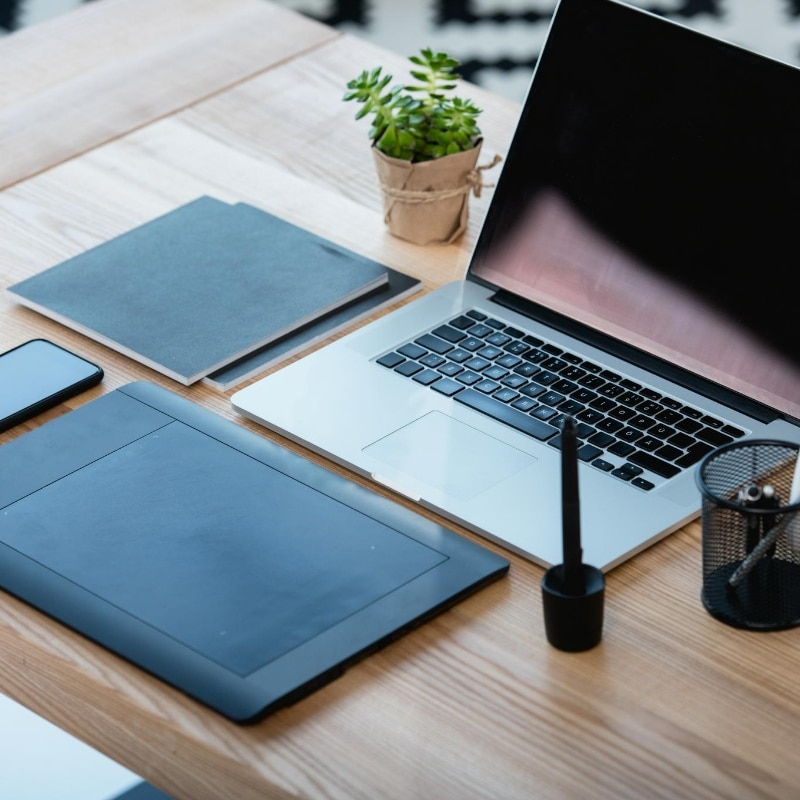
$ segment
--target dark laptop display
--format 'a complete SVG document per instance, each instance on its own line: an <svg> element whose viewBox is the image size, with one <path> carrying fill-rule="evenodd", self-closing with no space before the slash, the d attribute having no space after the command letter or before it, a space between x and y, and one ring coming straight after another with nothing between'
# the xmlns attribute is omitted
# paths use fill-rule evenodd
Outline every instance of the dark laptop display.
<svg viewBox="0 0 800 800"><path fill-rule="evenodd" d="M796 333L797 299L789 286L797 261L797 193L800 182L800 104L792 101L800 86L799 70L608 0L565 0L558 8L537 72L471 265L471 275L570 317L559 322L580 336L597 342L599 330L631 340L647 351L796 417L800 416L800 347ZM505 299L518 308L524 305L511 295ZM529 305L526 310L536 316L542 311Z"/></svg>

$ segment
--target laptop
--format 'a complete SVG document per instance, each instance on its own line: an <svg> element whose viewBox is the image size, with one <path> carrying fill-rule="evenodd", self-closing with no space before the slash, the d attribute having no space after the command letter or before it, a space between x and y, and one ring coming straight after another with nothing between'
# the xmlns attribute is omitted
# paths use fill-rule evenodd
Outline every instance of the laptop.
<svg viewBox="0 0 800 800"><path fill-rule="evenodd" d="M579 424L581 521L585 562L608 571L699 515L698 464L713 449L747 437L800 442L800 355L795 324L798 301L788 280L796 270L796 201L800 178L800 94L800 70L614 0L561 0L555 12L517 126L464 279L446 285L232 395L232 406L240 413L545 567L561 562L559 424L568 414Z"/></svg>

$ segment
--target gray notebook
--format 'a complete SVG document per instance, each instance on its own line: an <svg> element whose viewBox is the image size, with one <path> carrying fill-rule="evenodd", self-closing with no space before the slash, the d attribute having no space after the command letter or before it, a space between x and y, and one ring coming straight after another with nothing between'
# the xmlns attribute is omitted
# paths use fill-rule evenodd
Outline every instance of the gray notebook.
<svg viewBox="0 0 800 800"><path fill-rule="evenodd" d="M387 284L386 268L308 231L245 203L231 205L210 197L202 197L8 288L13 299L187 385Z"/></svg>

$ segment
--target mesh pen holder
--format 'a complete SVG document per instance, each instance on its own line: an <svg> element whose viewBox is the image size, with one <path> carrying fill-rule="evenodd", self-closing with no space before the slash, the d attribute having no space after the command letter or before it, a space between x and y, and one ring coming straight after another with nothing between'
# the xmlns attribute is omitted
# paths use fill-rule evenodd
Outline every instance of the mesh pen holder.
<svg viewBox="0 0 800 800"><path fill-rule="evenodd" d="M765 631L785 629L800 624L800 502L789 503L798 456L798 445L784 441L751 440L728 444L709 453L699 465L696 479L702 495L703 604L711 615L732 626Z"/></svg>

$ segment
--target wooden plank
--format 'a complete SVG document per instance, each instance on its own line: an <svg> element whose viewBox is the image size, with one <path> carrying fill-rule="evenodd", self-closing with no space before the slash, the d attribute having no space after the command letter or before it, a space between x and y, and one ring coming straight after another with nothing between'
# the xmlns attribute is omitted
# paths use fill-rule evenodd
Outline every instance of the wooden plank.
<svg viewBox="0 0 800 800"><path fill-rule="evenodd" d="M0 82L0 187L6 186L200 100L279 63L292 56L338 36L335 31L284 8L259 0L140 0L132 4L121 0L93 2L7 37L2 41L3 65Z"/></svg>

